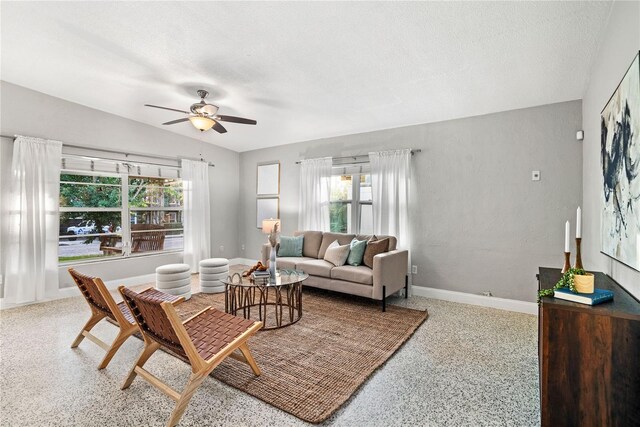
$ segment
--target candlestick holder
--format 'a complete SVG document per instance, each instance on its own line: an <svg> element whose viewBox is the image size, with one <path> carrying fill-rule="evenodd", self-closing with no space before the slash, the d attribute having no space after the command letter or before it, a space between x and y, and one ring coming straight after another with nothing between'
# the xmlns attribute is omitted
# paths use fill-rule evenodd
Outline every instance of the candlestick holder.
<svg viewBox="0 0 640 427"><path fill-rule="evenodd" d="M562 269L562 274L566 273L571 267L570 262L570 252L564 252L565 259L563 268Z"/></svg>
<svg viewBox="0 0 640 427"><path fill-rule="evenodd" d="M581 258L581 238L576 238L576 255L575 268L578 269L583 269L583 266Z"/></svg>

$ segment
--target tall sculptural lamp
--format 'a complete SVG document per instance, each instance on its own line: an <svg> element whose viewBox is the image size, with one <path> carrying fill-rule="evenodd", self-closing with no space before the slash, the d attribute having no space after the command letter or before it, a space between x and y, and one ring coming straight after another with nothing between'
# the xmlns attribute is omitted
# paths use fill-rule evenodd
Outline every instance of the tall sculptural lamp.
<svg viewBox="0 0 640 427"><path fill-rule="evenodd" d="M277 236L281 228L280 219L265 219L262 223L262 230L264 234L269 234L268 239L271 246L270 256L269 263L270 283L276 283L276 252Z"/></svg>

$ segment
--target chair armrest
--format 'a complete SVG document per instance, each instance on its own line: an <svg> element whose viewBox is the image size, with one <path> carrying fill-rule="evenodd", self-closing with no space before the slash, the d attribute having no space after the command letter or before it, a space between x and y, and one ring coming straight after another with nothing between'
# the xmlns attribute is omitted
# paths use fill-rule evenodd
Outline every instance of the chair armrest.
<svg viewBox="0 0 640 427"><path fill-rule="evenodd" d="M386 286L386 297L404 288L408 265L408 250L395 250L389 252L383 253L375 256L373 260L373 299L382 300L382 287Z"/></svg>

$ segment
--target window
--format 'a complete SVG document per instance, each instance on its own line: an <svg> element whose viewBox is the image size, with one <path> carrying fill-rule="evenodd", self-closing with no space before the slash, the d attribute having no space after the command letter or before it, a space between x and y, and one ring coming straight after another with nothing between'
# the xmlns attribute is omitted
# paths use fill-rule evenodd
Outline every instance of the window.
<svg viewBox="0 0 640 427"><path fill-rule="evenodd" d="M182 213L183 205L182 182L178 175L178 170L173 168L173 176L168 178L142 176L140 167L134 169L138 174L62 170L61 174L59 203L60 207L59 263L75 262L90 259L94 260L117 256L132 256L153 252L179 250L183 249L183 234ZM158 170L159 176L164 171Z"/></svg>
<svg viewBox="0 0 640 427"><path fill-rule="evenodd" d="M371 184L371 178L370 174L360 173L355 174L332 175L331 182L330 213L330 231L335 232L365 234L372 234L373 230L373 218Z"/></svg>
<svg viewBox="0 0 640 427"><path fill-rule="evenodd" d="M172 179L145 177L129 177L129 213L131 228L131 249L133 253L155 250L177 250L183 248L183 229L182 210L183 204L182 181L178 179Z"/></svg>

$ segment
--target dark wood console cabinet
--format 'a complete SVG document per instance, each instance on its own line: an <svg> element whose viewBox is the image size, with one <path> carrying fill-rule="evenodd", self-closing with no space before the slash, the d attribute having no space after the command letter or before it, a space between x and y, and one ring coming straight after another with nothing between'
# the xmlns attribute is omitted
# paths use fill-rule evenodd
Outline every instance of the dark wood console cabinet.
<svg viewBox="0 0 640 427"><path fill-rule="evenodd" d="M594 306L585 305L552 298L543 298L539 308L539 348L541 421L542 427L573 426L640 426L640 303L608 276L599 272L595 272L595 288L613 290L615 300ZM552 288L561 276L560 269L541 268L538 276L539 288Z"/></svg>

